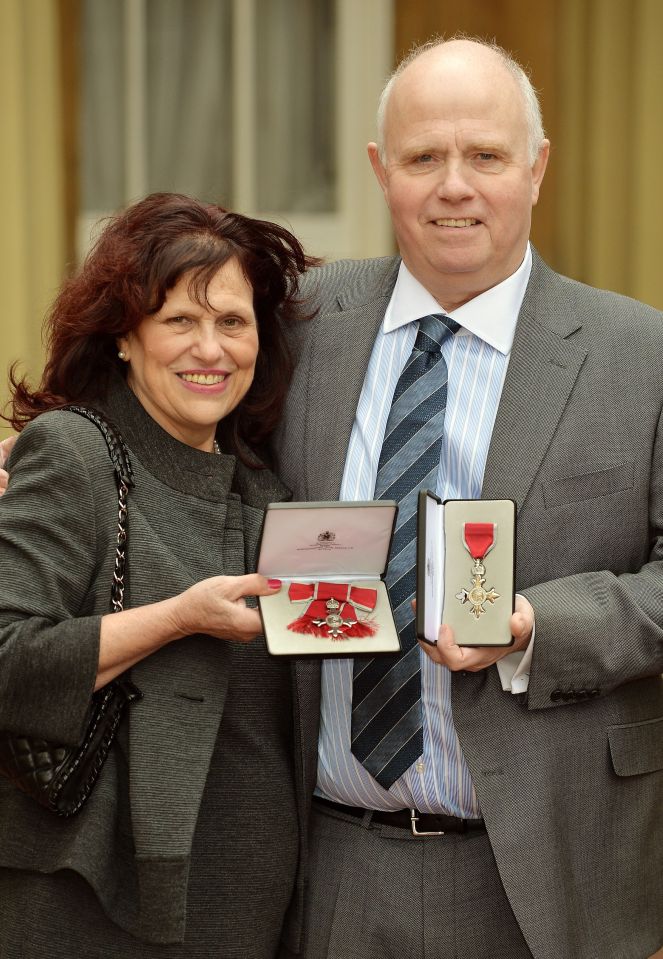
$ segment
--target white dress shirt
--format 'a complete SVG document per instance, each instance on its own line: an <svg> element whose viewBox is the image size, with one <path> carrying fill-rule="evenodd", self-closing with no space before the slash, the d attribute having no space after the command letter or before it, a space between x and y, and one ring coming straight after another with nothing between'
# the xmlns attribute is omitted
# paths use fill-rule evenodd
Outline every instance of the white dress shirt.
<svg viewBox="0 0 663 959"><path fill-rule="evenodd" d="M476 794L453 727L450 697L451 673L433 662L421 651L423 735L423 756L386 791L351 754L350 739L353 663L351 659L323 660L321 718L317 792L342 804L377 809L414 807L424 812L445 812L471 819L480 815ZM523 263L511 277L448 314L462 326L454 337L446 339L441 347L448 370L448 393L445 427L436 491L441 498L480 498L487 455L519 313L531 269L531 252L528 244ZM369 362L348 449L340 496L341 500L368 500L373 499L379 458L394 390L402 369L411 353L421 316L446 311L401 263L398 278ZM529 654L512 653L498 664L503 688L517 692L527 688Z"/></svg>

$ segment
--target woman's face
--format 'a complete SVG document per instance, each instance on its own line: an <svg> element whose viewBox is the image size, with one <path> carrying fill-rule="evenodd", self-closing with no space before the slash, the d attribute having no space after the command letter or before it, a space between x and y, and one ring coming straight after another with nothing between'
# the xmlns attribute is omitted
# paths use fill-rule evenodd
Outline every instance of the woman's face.
<svg viewBox="0 0 663 959"><path fill-rule="evenodd" d="M117 341L129 365L128 384L146 410L159 425L181 442L205 451L211 451L217 423L239 404L252 383L259 346L257 324L253 307L253 290L234 257L223 265L211 280L207 289L207 303L202 305L188 295L189 274L185 274L168 293L161 309L156 314L145 317L135 330Z"/></svg>

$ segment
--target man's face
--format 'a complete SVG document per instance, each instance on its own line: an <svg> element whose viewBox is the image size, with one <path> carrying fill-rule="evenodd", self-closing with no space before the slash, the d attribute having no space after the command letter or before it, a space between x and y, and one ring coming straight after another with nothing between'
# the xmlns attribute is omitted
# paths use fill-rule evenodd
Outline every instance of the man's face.
<svg viewBox="0 0 663 959"><path fill-rule="evenodd" d="M369 144L369 155L389 207L401 254L410 271L446 309L451 310L512 275L523 260L530 229L531 210L537 199L548 156L546 140L533 166L528 155L528 135L523 98L515 80L493 52L467 41L455 41L421 55L397 79L387 106L385 129L385 160L382 164L375 144Z"/></svg>

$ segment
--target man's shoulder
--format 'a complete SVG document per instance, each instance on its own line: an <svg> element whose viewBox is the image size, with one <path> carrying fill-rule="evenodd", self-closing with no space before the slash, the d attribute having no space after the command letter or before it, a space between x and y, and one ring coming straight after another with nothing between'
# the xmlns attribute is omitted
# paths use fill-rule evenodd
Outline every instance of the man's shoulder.
<svg viewBox="0 0 663 959"><path fill-rule="evenodd" d="M532 273L531 281L536 297L545 303L558 309L564 304L582 321L590 322L594 320L601 325L604 331L610 326L623 329L644 328L659 337L663 332L663 312L646 303L629 296L603 288L596 287L556 272L537 256L535 260L535 268Z"/></svg>
<svg viewBox="0 0 663 959"><path fill-rule="evenodd" d="M370 298L381 295L390 295L394 285L400 260L398 256L385 256L385 257L365 259L344 259L331 262L309 269L302 278L301 291L304 296L313 298L322 309L330 302L342 297Z"/></svg>
<svg viewBox="0 0 663 959"><path fill-rule="evenodd" d="M644 302L633 297L603 288L593 286L564 276L559 277L572 291L577 303L586 307L595 309L599 307L621 315L639 315L659 323L663 321L663 312Z"/></svg>

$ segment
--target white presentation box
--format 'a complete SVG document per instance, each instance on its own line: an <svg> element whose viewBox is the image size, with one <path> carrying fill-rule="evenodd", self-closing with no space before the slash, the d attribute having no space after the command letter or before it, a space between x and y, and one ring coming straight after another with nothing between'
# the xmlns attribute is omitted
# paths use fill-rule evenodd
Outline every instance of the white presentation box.
<svg viewBox="0 0 663 959"><path fill-rule="evenodd" d="M416 629L418 638L434 645L437 640L440 624L452 627L456 642L461 646L508 646L514 644L509 623L514 607L516 509L514 500L442 500L430 491L420 491L418 506L417 577Z"/></svg>
<svg viewBox="0 0 663 959"><path fill-rule="evenodd" d="M267 507L260 545L258 572L269 578L280 579L283 584L278 594L259 597L259 606L269 653L276 656L357 657L399 653L401 646L384 580L397 512L397 503L387 500L366 502L273 503Z"/></svg>

